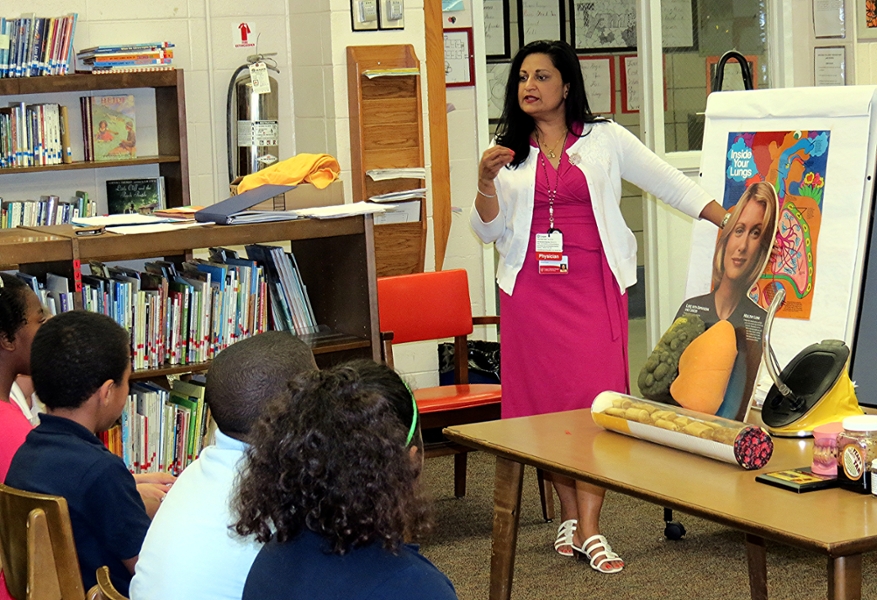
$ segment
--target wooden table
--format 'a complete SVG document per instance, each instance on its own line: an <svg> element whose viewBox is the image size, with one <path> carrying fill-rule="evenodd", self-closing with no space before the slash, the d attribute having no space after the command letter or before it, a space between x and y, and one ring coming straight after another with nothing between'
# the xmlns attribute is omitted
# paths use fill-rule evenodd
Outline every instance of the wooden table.
<svg viewBox="0 0 877 600"><path fill-rule="evenodd" d="M524 465L531 465L716 522L744 532L752 599L767 599L765 538L828 556L828 600L861 599L862 553L877 549L877 498L839 488L799 494L755 482L756 472L604 430L594 423L587 409L569 412L449 427L443 431L450 440L497 456L490 590L490 600L508 600L511 594ZM812 456L811 441L774 438L775 452L765 472L809 465Z"/></svg>

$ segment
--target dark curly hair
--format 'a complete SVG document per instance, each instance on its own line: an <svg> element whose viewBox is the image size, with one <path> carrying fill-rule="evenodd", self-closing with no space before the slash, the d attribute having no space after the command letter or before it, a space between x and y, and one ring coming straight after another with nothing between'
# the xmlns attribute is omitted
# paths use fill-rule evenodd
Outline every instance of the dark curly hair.
<svg viewBox="0 0 877 600"><path fill-rule="evenodd" d="M514 157L508 168L514 168L523 163L530 154L530 143L529 139L535 128L535 120L521 109L518 98L521 66L525 58L532 54L546 54L560 73L563 83L569 85L569 91L564 102L567 131L572 132L574 123L583 123L606 122L604 118L595 116L591 111L586 95L580 63L574 49L565 41L555 41L542 40L529 43L520 49L515 56L510 67L502 113L496 131L497 143L514 151Z"/></svg>
<svg viewBox="0 0 877 600"><path fill-rule="evenodd" d="M280 543L290 540L306 528L325 538L332 553L344 554L354 548L377 542L393 552L407 539L418 539L428 528L425 503L417 486L422 461L412 460L407 440L414 412L412 395L397 373L386 366L363 360L301 375L294 383L293 392L270 402L252 431L252 444L247 452L247 466L239 479L233 507L239 517L234 529L243 536L253 535L263 544L273 537Z"/></svg>
<svg viewBox="0 0 877 600"><path fill-rule="evenodd" d="M10 342L14 341L16 333L27 322L27 301L29 288L26 283L17 277L6 273L0 273L0 280L2 280L2 287L0 287L0 335Z"/></svg>

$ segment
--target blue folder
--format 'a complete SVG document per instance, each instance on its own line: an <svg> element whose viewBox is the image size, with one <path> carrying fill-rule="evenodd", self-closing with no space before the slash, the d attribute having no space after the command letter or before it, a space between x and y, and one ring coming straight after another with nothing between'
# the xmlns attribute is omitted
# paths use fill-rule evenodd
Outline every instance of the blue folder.
<svg viewBox="0 0 877 600"><path fill-rule="evenodd" d="M228 225L233 224L231 217L275 196L281 195L295 188L297 186L273 185L263 185L234 196L196 212L194 217L197 222L212 222L218 225Z"/></svg>

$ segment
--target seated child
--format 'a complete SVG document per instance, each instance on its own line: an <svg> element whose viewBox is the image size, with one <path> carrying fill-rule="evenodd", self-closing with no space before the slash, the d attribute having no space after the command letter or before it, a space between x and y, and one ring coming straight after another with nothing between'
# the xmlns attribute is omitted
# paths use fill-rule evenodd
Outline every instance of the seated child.
<svg viewBox="0 0 877 600"><path fill-rule="evenodd" d="M249 440L250 431L266 402L279 395L286 394L291 380L298 374L317 369L311 349L303 342L288 332L273 331L261 334L233 344L218 354L208 372L205 399L217 427L215 446L206 447L197 459L185 469L167 495L147 534L130 588L132 600L175 598L198 599L240 599L247 574L261 546L250 539L241 538L232 531L229 503Z"/></svg>
<svg viewBox="0 0 877 600"><path fill-rule="evenodd" d="M243 591L243 600L306 598L358 600L453 600L457 597L451 582L413 546L405 543L406 538L415 538L426 529L424 505L417 488L423 457L416 404L407 386L391 368L363 360L300 376L289 393L270 402L253 430L247 463L240 480L233 506L239 518L235 528L241 535L254 535L257 541L266 543L253 563Z"/></svg>
<svg viewBox="0 0 877 600"><path fill-rule="evenodd" d="M128 333L107 316L83 311L72 311L48 320L37 332L32 341L30 366L35 389L48 412L40 417L40 425L31 431L14 456L5 481L9 486L27 491L62 496L67 500L84 587L88 589L96 584L95 571L102 566L109 566L113 585L125 595L150 521L132 476L121 459L110 452L94 435L111 427L120 416L126 403L131 366Z"/></svg>

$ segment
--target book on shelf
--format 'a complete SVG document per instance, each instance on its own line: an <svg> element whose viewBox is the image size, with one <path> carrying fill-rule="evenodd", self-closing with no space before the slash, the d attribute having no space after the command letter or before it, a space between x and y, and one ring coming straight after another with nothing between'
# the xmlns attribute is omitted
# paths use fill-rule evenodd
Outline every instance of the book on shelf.
<svg viewBox="0 0 877 600"><path fill-rule="evenodd" d="M0 78L31 77L49 75L63 75L68 73L73 55L72 46L78 14L73 13L60 17L37 17L33 12L17 18L8 19L0 17Z"/></svg>
<svg viewBox="0 0 877 600"><path fill-rule="evenodd" d="M106 180L108 210L108 214L151 214L156 210L162 210L165 205L165 188L164 177L134 179L112 180Z"/></svg>
<svg viewBox="0 0 877 600"><path fill-rule="evenodd" d="M92 159L96 161L123 160L136 158L136 124L134 95L118 95L96 96L91 97L89 121L90 126L91 142L94 155Z"/></svg>

